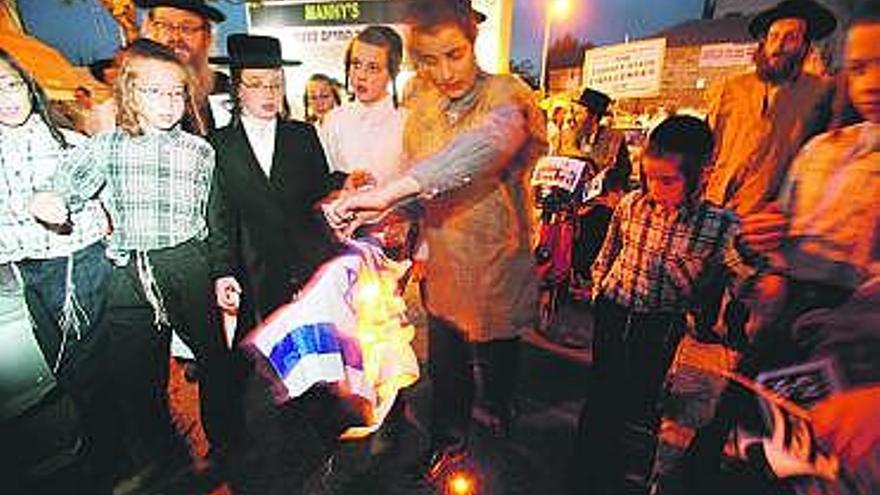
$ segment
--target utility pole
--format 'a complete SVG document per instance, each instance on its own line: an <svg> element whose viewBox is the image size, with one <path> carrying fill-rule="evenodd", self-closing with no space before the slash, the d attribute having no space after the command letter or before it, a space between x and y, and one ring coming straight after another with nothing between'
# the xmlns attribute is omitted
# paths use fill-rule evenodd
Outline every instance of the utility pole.
<svg viewBox="0 0 880 495"><path fill-rule="evenodd" d="M714 17L717 0L704 0L703 10L702 15L702 19L706 20L715 18Z"/></svg>

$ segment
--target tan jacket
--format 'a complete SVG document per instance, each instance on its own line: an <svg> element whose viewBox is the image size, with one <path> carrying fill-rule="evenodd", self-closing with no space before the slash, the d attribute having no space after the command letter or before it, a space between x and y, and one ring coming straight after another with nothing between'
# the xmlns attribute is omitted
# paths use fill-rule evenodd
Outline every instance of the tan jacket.
<svg viewBox="0 0 880 495"><path fill-rule="evenodd" d="M532 327L537 315L537 278L530 246L532 204L528 178L537 159L546 152L545 122L532 91L513 77L482 74L466 106L452 105L439 91L427 84L417 84L409 100L410 112L405 128L404 149L410 163L415 163L442 151L458 136L479 127L492 112L500 108L513 106L524 114L529 136L505 163L472 164L476 172L467 178L466 184L443 192L425 201L424 231L430 252L426 267L426 304L428 312L459 327L471 341L480 341L513 337Z"/></svg>

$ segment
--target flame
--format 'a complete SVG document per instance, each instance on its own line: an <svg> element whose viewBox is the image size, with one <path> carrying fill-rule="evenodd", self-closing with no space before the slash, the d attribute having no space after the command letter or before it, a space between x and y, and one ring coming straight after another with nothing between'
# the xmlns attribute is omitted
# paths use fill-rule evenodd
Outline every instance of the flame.
<svg viewBox="0 0 880 495"><path fill-rule="evenodd" d="M476 481L470 473L463 471L459 471L451 475L447 480L447 488L446 492L451 495L474 495L476 492Z"/></svg>
<svg viewBox="0 0 880 495"><path fill-rule="evenodd" d="M419 377L403 371L403 367L394 365L412 354L410 344L415 335L415 328L406 319L406 304L398 290L399 275L405 270L405 266L394 266L389 269L380 270L361 268L354 288L353 301L356 316L357 336L362 351L364 378L376 390L376 399L371 417L367 421L369 428L351 428L343 434L342 439L362 438L378 428L394 401L399 390L413 384Z"/></svg>

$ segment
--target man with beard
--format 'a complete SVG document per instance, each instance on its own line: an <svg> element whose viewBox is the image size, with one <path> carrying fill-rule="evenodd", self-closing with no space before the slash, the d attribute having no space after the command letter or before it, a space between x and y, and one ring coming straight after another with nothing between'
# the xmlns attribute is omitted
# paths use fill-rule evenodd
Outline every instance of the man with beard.
<svg viewBox="0 0 880 495"><path fill-rule="evenodd" d="M831 12L812 0L784 0L776 6L757 15L748 26L751 35L760 40L754 56L757 71L730 79L723 87L710 112L709 120L717 145L716 158L708 178L706 199L730 209L743 216L760 211L775 199L790 162L808 138L824 129L829 115L830 87L819 78L802 72L803 63L813 41L821 39L833 32L837 21Z"/></svg>
<svg viewBox="0 0 880 495"><path fill-rule="evenodd" d="M229 78L224 74L215 71L210 68L208 55L213 41L211 22L224 22L225 16L221 11L202 0L134 0L138 7L149 9L141 28L141 36L170 47L179 59L192 70L197 82L197 93L195 99L199 107L198 112L205 125L205 129L212 130L217 127L209 102L209 95L229 93ZM185 130L192 131L197 128L191 117L182 122Z"/></svg>

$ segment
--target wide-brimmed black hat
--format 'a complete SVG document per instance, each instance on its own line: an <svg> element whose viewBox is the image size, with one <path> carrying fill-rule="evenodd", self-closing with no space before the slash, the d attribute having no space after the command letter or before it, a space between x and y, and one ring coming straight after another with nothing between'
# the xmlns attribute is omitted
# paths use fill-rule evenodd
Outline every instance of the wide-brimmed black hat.
<svg viewBox="0 0 880 495"><path fill-rule="evenodd" d="M611 98L603 92L589 88L585 88L578 99L573 102L583 106L592 112L600 116L605 114L611 102Z"/></svg>
<svg viewBox="0 0 880 495"><path fill-rule="evenodd" d="M813 0L784 0L774 7L758 14L750 23L748 27L750 33L755 39L763 37L775 21L788 18L795 18L804 20L807 24L806 37L810 40L819 40L831 34L837 26L837 21L833 13L825 7Z"/></svg>
<svg viewBox="0 0 880 495"><path fill-rule="evenodd" d="M135 5L142 8L169 7L185 10L195 13L213 22L223 22L226 18L225 14L217 8L207 4L205 0L134 0Z"/></svg>
<svg viewBox="0 0 880 495"><path fill-rule="evenodd" d="M212 57L208 60L214 64L227 65L233 68L275 68L283 66L294 66L302 64L297 60L288 60L282 59L280 41L274 37L238 33L227 36L227 57Z"/></svg>

